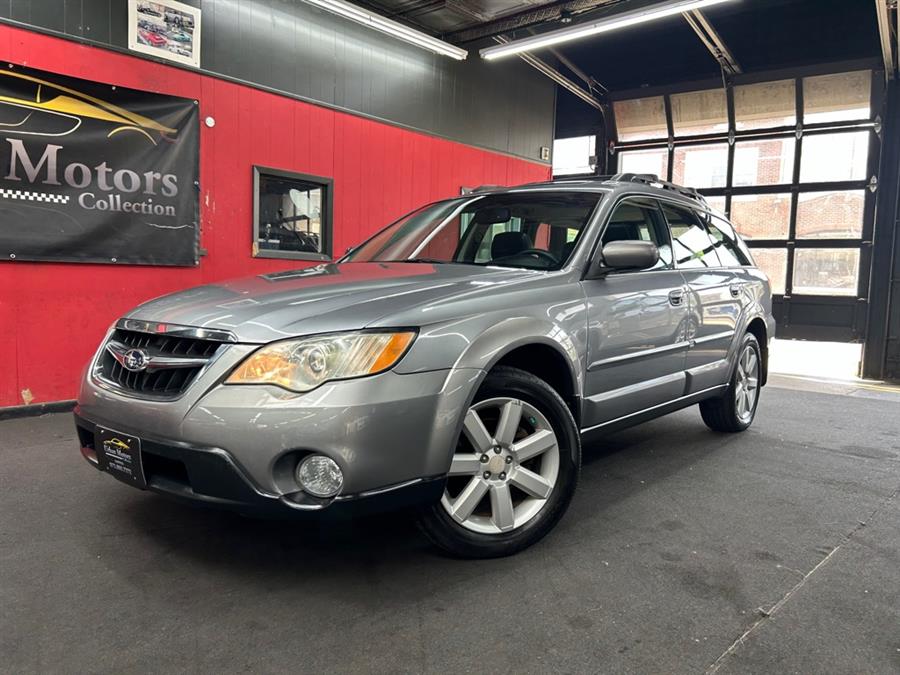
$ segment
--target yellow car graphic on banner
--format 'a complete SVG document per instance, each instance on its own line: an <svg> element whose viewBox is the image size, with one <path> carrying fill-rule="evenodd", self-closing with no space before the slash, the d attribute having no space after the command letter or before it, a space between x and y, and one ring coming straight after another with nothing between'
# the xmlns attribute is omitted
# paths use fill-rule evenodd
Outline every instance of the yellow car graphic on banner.
<svg viewBox="0 0 900 675"><path fill-rule="evenodd" d="M170 139L178 132L174 129L160 124L149 118L129 111L121 107L66 87L11 70L0 72L0 131L13 134L54 137L67 136L78 129L86 118L108 123L112 126L106 138L122 133L138 133L156 145L156 137Z"/></svg>

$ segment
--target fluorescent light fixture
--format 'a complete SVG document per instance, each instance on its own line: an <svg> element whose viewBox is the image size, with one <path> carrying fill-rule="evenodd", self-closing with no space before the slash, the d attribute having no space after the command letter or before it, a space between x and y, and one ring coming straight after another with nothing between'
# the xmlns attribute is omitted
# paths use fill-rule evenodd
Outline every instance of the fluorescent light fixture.
<svg viewBox="0 0 900 675"><path fill-rule="evenodd" d="M342 0L305 0L305 2L406 42L440 55L446 56L459 60L465 60L469 52L465 50L404 25L358 7Z"/></svg>
<svg viewBox="0 0 900 675"><path fill-rule="evenodd" d="M574 40L631 26L729 1L732 0L677 0L657 4L653 6L607 16L598 20L536 35L502 44L481 49L480 54L483 59L492 60L567 42Z"/></svg>

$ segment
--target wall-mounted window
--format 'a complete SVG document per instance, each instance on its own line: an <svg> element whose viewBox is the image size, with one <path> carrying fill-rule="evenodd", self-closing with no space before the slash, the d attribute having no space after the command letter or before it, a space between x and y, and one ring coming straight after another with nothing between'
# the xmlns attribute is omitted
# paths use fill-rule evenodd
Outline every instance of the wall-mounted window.
<svg viewBox="0 0 900 675"><path fill-rule="evenodd" d="M326 178L261 167L254 167L253 256L258 257L284 258L304 260L330 260L332 251L333 180Z"/></svg>
<svg viewBox="0 0 900 675"><path fill-rule="evenodd" d="M552 170L553 176L591 173L594 169L593 159L596 151L596 136L588 136L560 139L555 139L553 145Z"/></svg>

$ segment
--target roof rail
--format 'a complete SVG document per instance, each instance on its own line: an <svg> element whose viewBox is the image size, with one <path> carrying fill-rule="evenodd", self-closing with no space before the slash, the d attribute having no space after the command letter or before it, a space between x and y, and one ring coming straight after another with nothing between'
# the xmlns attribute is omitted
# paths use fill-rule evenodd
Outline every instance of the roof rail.
<svg viewBox="0 0 900 675"><path fill-rule="evenodd" d="M639 183L667 189L700 202L707 205L706 198L694 188L685 187L660 179L656 174L619 173L608 179L610 181Z"/></svg>

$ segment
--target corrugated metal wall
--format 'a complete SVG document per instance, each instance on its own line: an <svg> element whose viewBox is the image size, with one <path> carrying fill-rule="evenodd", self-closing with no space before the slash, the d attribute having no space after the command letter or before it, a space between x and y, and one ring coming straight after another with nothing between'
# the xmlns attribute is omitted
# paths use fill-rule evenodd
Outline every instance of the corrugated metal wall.
<svg viewBox="0 0 900 675"><path fill-rule="evenodd" d="M459 62L421 50L322 11L299 0L186 0L187 4L202 8L201 64L204 71L238 79L458 141L532 159L539 159L540 147L552 145L554 110L554 84L519 60L497 63L482 62L473 47L469 60ZM127 0L0 0L0 16L39 28L122 48L127 47Z"/></svg>

